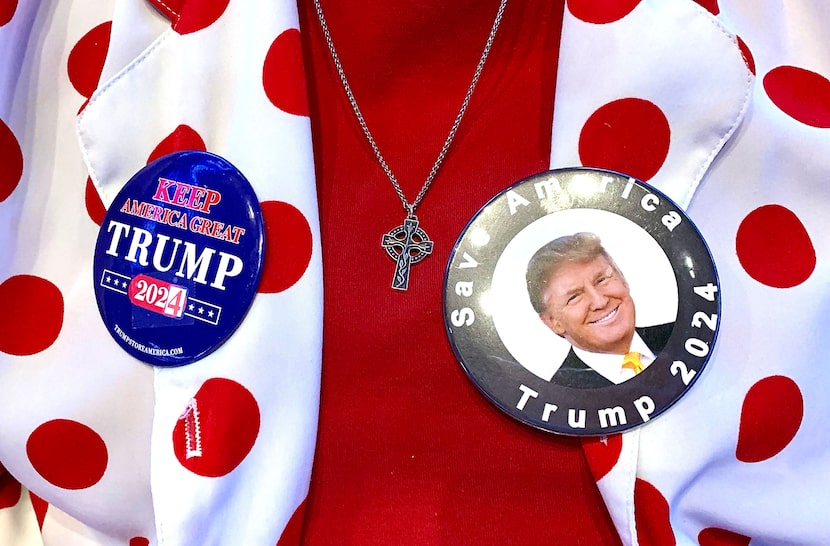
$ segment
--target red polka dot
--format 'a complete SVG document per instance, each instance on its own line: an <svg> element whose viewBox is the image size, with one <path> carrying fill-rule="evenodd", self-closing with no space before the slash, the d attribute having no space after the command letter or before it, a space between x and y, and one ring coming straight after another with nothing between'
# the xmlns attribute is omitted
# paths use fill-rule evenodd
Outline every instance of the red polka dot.
<svg viewBox="0 0 830 546"><path fill-rule="evenodd" d="M175 455L183 466L195 474L208 477L218 477L229 473L241 463L251 450L258 436L260 425L260 414L258 405L252 394L243 385L228 379L215 378L205 381L191 402L184 410L173 429L173 443Z"/></svg>
<svg viewBox="0 0 830 546"><path fill-rule="evenodd" d="M798 432L803 416L803 400L800 389L792 379L782 376L772 376L761 380L751 387L744 399L741 414L736 453L738 461L750 463L764 461L778 454L788 445Z"/></svg>
<svg viewBox="0 0 830 546"><path fill-rule="evenodd" d="M745 63L752 74L755 75L756 69L755 65L754 58L749 48L745 42L738 35L737 42Z"/></svg>
<svg viewBox="0 0 830 546"><path fill-rule="evenodd" d="M768 96L777 107L796 120L807 125L820 128L830 128L830 80L819 74L805 69L792 66L780 66L767 73L763 80L763 86Z"/></svg>
<svg viewBox="0 0 830 546"><path fill-rule="evenodd" d="M90 98L98 85L109 45L112 23L106 22L98 25L88 32L75 44L70 52L67 63L67 70L70 81L75 89L84 97Z"/></svg>
<svg viewBox="0 0 830 546"><path fill-rule="evenodd" d="M640 0L568 0L567 5L570 13L584 22L598 24L604 24L613 22L622 18L632 11L640 2Z"/></svg>
<svg viewBox="0 0 830 546"><path fill-rule="evenodd" d="M206 146L202 138L194 129L187 125L181 124L173 132L162 140L151 153L147 161L148 164L157 159L174 152L191 150L206 151Z"/></svg>
<svg viewBox="0 0 830 546"><path fill-rule="evenodd" d="M634 494L635 514L635 522L638 541L641 546L664 546L675 545L676 541L669 518L669 504L659 490L650 483L638 477L635 482Z"/></svg>
<svg viewBox="0 0 830 546"><path fill-rule="evenodd" d="M263 69L263 84L266 95L273 105L287 113L305 116L309 115L308 101L299 29L288 29L279 35L273 42L265 58Z"/></svg>
<svg viewBox="0 0 830 546"><path fill-rule="evenodd" d="M750 542L751 538L731 531L717 528L706 528L701 531L698 536L698 542L700 546L748 546Z"/></svg>
<svg viewBox="0 0 830 546"><path fill-rule="evenodd" d="M128 546L149 546L150 542L147 538L143 537L134 537L130 539L129 544Z"/></svg>
<svg viewBox="0 0 830 546"><path fill-rule="evenodd" d="M29 491L30 502L35 513L39 528L42 529L46 514L48 510L49 504L43 499L33 493Z"/></svg>
<svg viewBox="0 0 830 546"><path fill-rule="evenodd" d="M23 155L18 141L10 129L1 118L0 120L0 203L8 198L18 185L21 179L23 170Z"/></svg>
<svg viewBox="0 0 830 546"><path fill-rule="evenodd" d="M718 15L720 13L720 9L717 0L694 0L701 6L714 15Z"/></svg>
<svg viewBox="0 0 830 546"><path fill-rule="evenodd" d="M18 0L0 0L0 27L10 22L15 13L18 4Z"/></svg>
<svg viewBox="0 0 830 546"><path fill-rule="evenodd" d="M303 527L304 516L306 507L306 501L304 500L296 509L283 531L276 545L277 546L295 546L300 544L301 535Z"/></svg>
<svg viewBox="0 0 830 546"><path fill-rule="evenodd" d="M26 444L27 455L32 466L44 479L57 487L74 490L87 488L97 483L102 477L107 467L108 455L105 443L97 433L87 426L75 421L63 419L56 419L45 423L36 428L29 437Z"/></svg>
<svg viewBox="0 0 830 546"><path fill-rule="evenodd" d="M789 288L805 282L814 271L816 263L816 254L809 235L797 216L787 208L779 205L766 205L756 209L746 216L739 226L736 237L736 253L743 268L753 279L768 286L779 288Z"/></svg>
<svg viewBox="0 0 830 546"><path fill-rule="evenodd" d="M312 251L312 234L308 222L302 213L290 204L277 201L266 201L261 204L265 227L265 257L262 275L258 291L262 293L274 293L283 291L291 287L302 277L310 262Z"/></svg>
<svg viewBox="0 0 830 546"><path fill-rule="evenodd" d="M0 351L17 356L31 355L43 351L55 342L62 328L64 312L64 301L61 293L55 285L43 278L27 275L17 275L9 278L0 285Z"/></svg>
<svg viewBox="0 0 830 546"><path fill-rule="evenodd" d="M20 500L22 488L19 482L0 464L0 509L9 508L15 506Z"/></svg>
<svg viewBox="0 0 830 546"><path fill-rule="evenodd" d="M102 225L106 210L100 197L92 182L91 178L87 178L85 193L85 199L86 209L89 216L98 226Z"/></svg>
<svg viewBox="0 0 830 546"><path fill-rule="evenodd" d="M622 448L622 436L618 434L614 434L606 437L587 438L582 438L582 446L589 464L590 469L595 481L599 481L615 466L619 459Z"/></svg>
<svg viewBox="0 0 830 546"><path fill-rule="evenodd" d="M178 33L183 35L199 31L208 27L219 19L229 4L229 0L203 0L196 2L184 0L149 0L152 4L172 22L172 28Z"/></svg>
<svg viewBox="0 0 830 546"><path fill-rule="evenodd" d="M667 157L670 141L670 129L667 119L658 106L646 100L635 98L623 98L607 104L595 111L588 119L582 129L579 141L579 154L583 165L614 170L634 177L644 181L651 179L658 171Z"/></svg>

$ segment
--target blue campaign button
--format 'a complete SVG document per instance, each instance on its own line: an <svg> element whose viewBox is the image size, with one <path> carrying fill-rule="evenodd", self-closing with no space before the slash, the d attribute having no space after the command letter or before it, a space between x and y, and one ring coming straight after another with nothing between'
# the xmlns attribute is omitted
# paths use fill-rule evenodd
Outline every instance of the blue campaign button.
<svg viewBox="0 0 830 546"><path fill-rule="evenodd" d="M140 360L156 366L177 366L189 364L206 356L227 340L245 317L257 290L263 265L264 229L259 202L248 180L227 160L208 152L188 151L167 155L144 167L129 180L110 206L98 235L93 264L94 289L100 314L110 334L123 349Z"/></svg>

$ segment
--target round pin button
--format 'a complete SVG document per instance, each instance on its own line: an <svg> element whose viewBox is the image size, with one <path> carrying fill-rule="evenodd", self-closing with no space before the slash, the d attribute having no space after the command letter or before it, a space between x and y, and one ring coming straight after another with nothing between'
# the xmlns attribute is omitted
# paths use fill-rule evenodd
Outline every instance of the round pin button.
<svg viewBox="0 0 830 546"><path fill-rule="evenodd" d="M659 191L642 182L615 172L582 168L549 171L527 178L498 194L473 217L457 241L447 266L444 301L445 323L455 354L469 378L493 404L513 417L535 428L567 435L602 435L623 431L648 423L676 403L698 379L713 351L720 318L720 288L713 259L702 236L684 211Z"/></svg>
<svg viewBox="0 0 830 546"><path fill-rule="evenodd" d="M259 202L249 182L232 164L217 155L198 151L172 153L151 163L134 175L121 190L107 212L97 239L93 264L93 279L98 308L109 333L124 350L144 362L159 366L177 366L189 364L210 354L229 338L246 315L257 289L263 264L264 230Z"/></svg>

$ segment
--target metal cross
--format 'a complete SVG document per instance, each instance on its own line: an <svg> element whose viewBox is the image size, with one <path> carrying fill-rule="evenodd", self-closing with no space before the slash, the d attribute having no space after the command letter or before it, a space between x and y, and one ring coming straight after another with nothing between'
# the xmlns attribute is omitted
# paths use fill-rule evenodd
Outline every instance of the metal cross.
<svg viewBox="0 0 830 546"><path fill-rule="evenodd" d="M383 235L381 244L391 258L397 262L391 287L394 289L404 291L408 289L410 270L411 265L417 263L427 257L432 252L433 243L419 226L416 216L412 215L405 219L402 225L395 228Z"/></svg>

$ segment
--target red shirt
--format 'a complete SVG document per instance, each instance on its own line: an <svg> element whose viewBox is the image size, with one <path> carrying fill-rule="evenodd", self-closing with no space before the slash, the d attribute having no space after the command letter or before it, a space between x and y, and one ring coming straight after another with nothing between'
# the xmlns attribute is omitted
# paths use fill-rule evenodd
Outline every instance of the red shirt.
<svg viewBox="0 0 830 546"><path fill-rule="evenodd" d="M488 403L467 378L452 353L443 324L442 299L444 272L451 249L468 220L496 192L524 177L548 168L556 69L564 3L536 1L509 4L479 84L443 166L417 212L420 224L434 242L434 253L413 268L408 292L391 290L394 263L380 245L382 234L401 224L406 214L360 129L333 66L311 1L301 3L300 14L307 64L321 213L325 293L322 399L318 444L303 530L304 544L615 544L619 541L589 472L578 440L539 432L513 420ZM362 3L358 11L348 3L323 2L331 34L360 107L374 137L410 201L414 199L438 153L459 108L496 13L498 1L479 2Z"/></svg>

